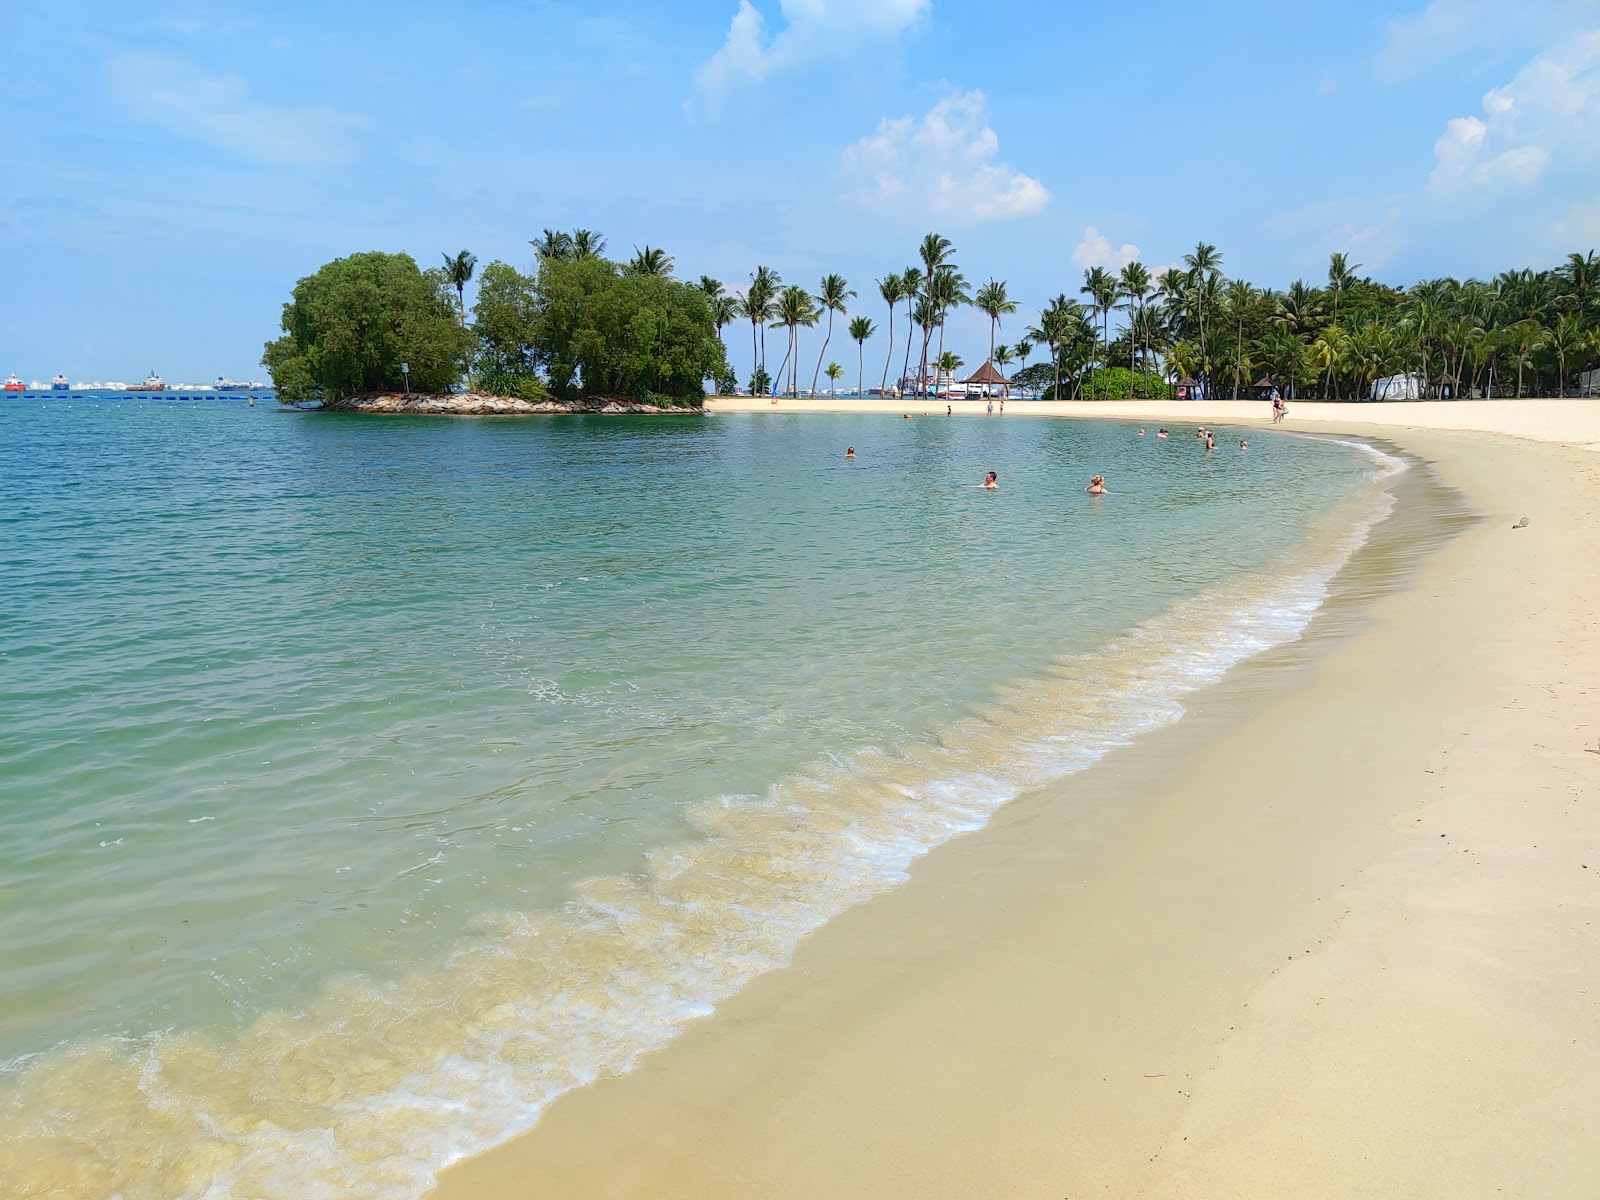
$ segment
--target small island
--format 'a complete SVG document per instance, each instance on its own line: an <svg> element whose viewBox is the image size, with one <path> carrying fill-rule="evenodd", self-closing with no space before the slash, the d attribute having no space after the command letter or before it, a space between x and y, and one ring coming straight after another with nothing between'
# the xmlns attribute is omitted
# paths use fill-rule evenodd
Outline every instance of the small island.
<svg viewBox="0 0 1600 1200"><path fill-rule="evenodd" d="M531 277L498 260L483 269L470 324L463 295L477 262L467 251L445 258L445 267L422 270L410 255L367 251L332 261L298 281L282 315L282 335L265 346L262 362L269 370L281 404L332 412L435 415L523 415L557 413L658 413L702 410L707 384L732 384L721 335L720 292L673 279L671 256L647 246L624 264L604 258L604 238L581 229L536 243L538 269Z"/></svg>

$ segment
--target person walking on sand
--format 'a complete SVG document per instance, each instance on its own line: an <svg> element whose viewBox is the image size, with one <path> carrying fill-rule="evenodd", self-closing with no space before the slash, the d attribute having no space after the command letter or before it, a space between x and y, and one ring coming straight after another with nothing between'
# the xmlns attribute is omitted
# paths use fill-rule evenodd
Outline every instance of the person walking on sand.
<svg viewBox="0 0 1600 1200"><path fill-rule="evenodd" d="M1085 490L1088 494L1096 496L1101 496L1109 494L1105 486L1105 480L1104 476L1100 474L1096 474L1092 478Z"/></svg>
<svg viewBox="0 0 1600 1200"><path fill-rule="evenodd" d="M982 486L985 489L993 490L998 488L997 476L996 472L992 471L988 471Z"/></svg>

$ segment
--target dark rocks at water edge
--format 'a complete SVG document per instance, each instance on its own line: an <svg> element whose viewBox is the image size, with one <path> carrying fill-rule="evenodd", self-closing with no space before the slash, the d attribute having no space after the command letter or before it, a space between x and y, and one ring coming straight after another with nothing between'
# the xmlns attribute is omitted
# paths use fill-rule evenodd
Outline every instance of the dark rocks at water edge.
<svg viewBox="0 0 1600 1200"><path fill-rule="evenodd" d="M700 412L702 407L665 407L616 398L591 397L570 401L549 399L537 401L467 392L446 394L402 393L381 393L350 397L321 405L321 411L398 415L480 415L585 414L638 414Z"/></svg>

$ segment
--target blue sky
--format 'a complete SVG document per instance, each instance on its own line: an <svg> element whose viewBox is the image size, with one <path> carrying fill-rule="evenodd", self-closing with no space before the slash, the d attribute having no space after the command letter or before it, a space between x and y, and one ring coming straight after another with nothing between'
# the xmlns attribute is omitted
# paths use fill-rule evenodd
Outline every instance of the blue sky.
<svg viewBox="0 0 1600 1200"><path fill-rule="evenodd" d="M737 286L759 262L813 288L822 272L840 271L862 295L853 305L884 323L874 280L912 263L921 233L946 233L969 280L1004 279L1024 310L1001 331L1006 341L1057 291L1076 295L1086 265L1173 264L1200 239L1219 245L1227 272L1272 287L1324 276L1329 251L1342 250L1389 283L1549 264L1600 244L1600 0L1442 0L1309 6L1285 3L1087 5L1070 0L964 3L953 0L459 0L455 3L73 3L4 0L0 28L7 66L0 92L0 156L9 177L0 202L0 374L134 380L153 367L172 381L262 375L257 362L295 280L331 258L362 250L409 251L425 266L461 248L526 267L542 227L603 231L614 253L647 243L668 249L685 278L708 273ZM947 341L972 364L986 354L987 322L971 313L954 320ZM744 375L749 341L732 334L732 359ZM837 333L835 358L848 364L855 349Z"/></svg>

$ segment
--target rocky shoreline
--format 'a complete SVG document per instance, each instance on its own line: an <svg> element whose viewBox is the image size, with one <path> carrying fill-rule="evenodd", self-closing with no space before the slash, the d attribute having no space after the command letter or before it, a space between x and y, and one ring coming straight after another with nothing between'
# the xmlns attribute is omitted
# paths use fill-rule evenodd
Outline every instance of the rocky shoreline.
<svg viewBox="0 0 1600 1200"><path fill-rule="evenodd" d="M700 413L703 408L664 407L615 398L589 397L573 401L554 400L529 401L518 398L468 392L439 394L419 393L377 393L351 397L322 405L320 411L393 415L473 415L602 414Z"/></svg>

